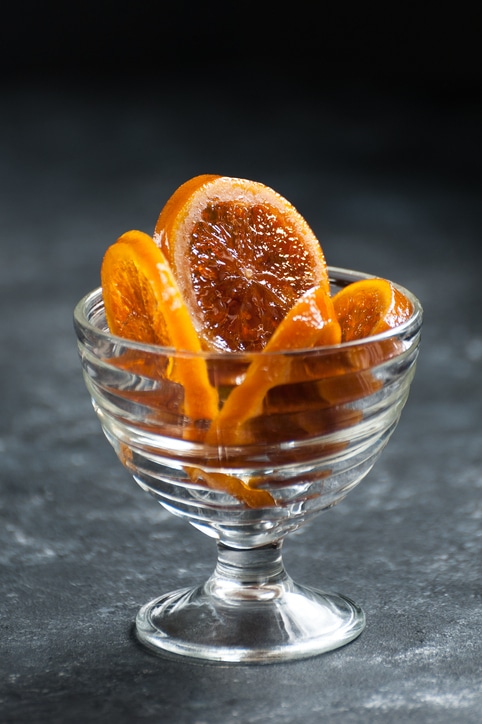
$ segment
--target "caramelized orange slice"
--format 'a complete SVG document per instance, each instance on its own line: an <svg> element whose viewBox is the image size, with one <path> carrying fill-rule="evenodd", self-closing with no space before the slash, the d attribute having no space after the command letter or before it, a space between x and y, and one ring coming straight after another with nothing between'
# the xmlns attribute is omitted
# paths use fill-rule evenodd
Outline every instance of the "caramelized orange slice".
<svg viewBox="0 0 482 724"><path fill-rule="evenodd" d="M307 349L323 345L331 345L339 343L341 339L340 326L336 320L332 300L325 290L325 285L321 284L305 293L289 311L274 333L261 354L256 357L250 365L242 383L232 390L219 414L213 421L205 441L212 444L231 445L247 443L244 426L247 420L262 413L263 400L270 389L277 386L294 382L292 373L293 359L282 353L290 350Z"/></svg>
<svg viewBox="0 0 482 724"><path fill-rule="evenodd" d="M188 311L168 263L163 254L151 237L140 231L128 231L106 250L101 267L101 280L106 317L110 331L117 336L144 343L160 345L180 351L199 353L201 345ZM209 382L206 364L203 358L176 355L169 376L184 387L184 414L192 421L212 419L217 413L218 407L217 393ZM139 352L139 360L131 359L129 363L142 368L142 352ZM148 355L150 362L148 366L152 367L152 355Z"/></svg>
<svg viewBox="0 0 482 724"><path fill-rule="evenodd" d="M162 209L155 228L154 237L171 265L199 335L207 348L232 351L257 351L263 348L281 321L299 297L311 288L318 285L328 292L329 285L327 268L320 244L305 220L287 200L270 188L259 182L215 175L201 175L189 180L178 188Z"/></svg>
<svg viewBox="0 0 482 724"><path fill-rule="evenodd" d="M389 281L381 278L371 278L353 282L335 294L333 298L334 309L341 328L343 342L362 339L396 327L409 319L413 311L411 301Z"/></svg>

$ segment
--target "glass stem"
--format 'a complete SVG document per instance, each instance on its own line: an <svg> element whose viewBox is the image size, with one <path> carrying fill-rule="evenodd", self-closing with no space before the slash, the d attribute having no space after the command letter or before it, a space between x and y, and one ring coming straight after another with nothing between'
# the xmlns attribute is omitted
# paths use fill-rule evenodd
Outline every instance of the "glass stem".
<svg viewBox="0 0 482 724"><path fill-rule="evenodd" d="M222 543L218 543L218 558L215 571L206 583L206 591L221 602L234 605L250 601L254 602L271 601L282 596L291 586L292 582L285 570L281 554L282 540L266 546L249 549L236 549L228 547Z"/></svg>

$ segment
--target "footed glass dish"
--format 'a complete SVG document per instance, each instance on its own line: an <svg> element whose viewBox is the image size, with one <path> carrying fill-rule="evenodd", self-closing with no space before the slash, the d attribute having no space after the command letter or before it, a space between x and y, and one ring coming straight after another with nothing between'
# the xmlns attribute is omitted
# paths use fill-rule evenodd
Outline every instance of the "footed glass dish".
<svg viewBox="0 0 482 724"><path fill-rule="evenodd" d="M304 586L292 579L283 566L282 547L285 537L343 499L368 474L393 433L407 399L416 364L422 321L421 304L409 291L402 289L412 303L412 315L401 327L363 340L327 347L281 353L207 353L192 355L165 348L132 342L109 334L100 287L87 295L75 306L74 321L85 381L105 435L140 487L171 512L216 540L218 553L216 568L204 584L163 594L141 607L136 620L137 637L152 650L211 661L266 663L312 656L336 648L355 639L366 625L363 610L348 597ZM214 420L194 420L185 415L186 392L181 383L189 364L206 372L220 409L234 391L243 400L245 387L241 389L251 365L264 366L272 381L258 398L254 399L241 423L231 416ZM333 291L370 275L330 267ZM175 374L184 365L184 374Z"/></svg>

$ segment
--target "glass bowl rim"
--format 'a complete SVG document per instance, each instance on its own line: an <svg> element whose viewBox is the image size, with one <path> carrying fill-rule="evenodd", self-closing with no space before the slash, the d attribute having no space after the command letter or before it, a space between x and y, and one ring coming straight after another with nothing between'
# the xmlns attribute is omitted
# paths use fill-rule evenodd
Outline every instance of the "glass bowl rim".
<svg viewBox="0 0 482 724"><path fill-rule="evenodd" d="M422 324L423 310L420 301L410 290L395 282L388 280L411 301L413 312L411 317L399 326L369 337L331 345L321 345L316 347L281 350L268 353L261 351L231 351L209 350L197 352L191 352L132 340L118 336L100 328L91 322L87 314L87 308L95 306L93 300L97 299L102 303L102 287L98 286L87 293L76 303L74 310L74 326L95 335L104 341L130 347L146 353L194 358L211 359L252 359L259 355L265 357L295 356L326 353L333 352L375 344L388 339L418 332ZM328 266L330 282L343 281L348 284L359 280L381 278L381 276L334 266Z"/></svg>

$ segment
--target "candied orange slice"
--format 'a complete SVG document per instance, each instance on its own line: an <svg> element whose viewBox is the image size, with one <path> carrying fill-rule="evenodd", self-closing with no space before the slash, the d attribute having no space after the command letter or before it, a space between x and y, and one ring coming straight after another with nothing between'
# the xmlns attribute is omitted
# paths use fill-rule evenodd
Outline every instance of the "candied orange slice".
<svg viewBox="0 0 482 724"><path fill-rule="evenodd" d="M106 250L101 267L101 280L106 318L110 331L115 335L138 342L160 345L189 353L201 353L201 344L175 279L164 255L150 236L140 231L133 230L125 233ZM205 360L201 357L175 355L168 377L184 386L184 413L191 421L210 420L217 414L218 406L217 393L210 383ZM139 359L130 359L129 364L142 369L143 356L139 351ZM148 355L150 371L152 375L152 355Z"/></svg>
<svg viewBox="0 0 482 724"><path fill-rule="evenodd" d="M341 328L343 342L358 340L395 328L410 318L413 311L411 301L389 281L381 278L370 278L351 283L336 293L333 297L334 309Z"/></svg>
<svg viewBox="0 0 482 724"><path fill-rule="evenodd" d="M213 421L207 435L206 442L212 444L233 445L247 442L244 426L247 420L262 413L263 400L270 389L277 386L294 382L292 374L293 358L282 353L292 350L313 348L317 346L338 344L341 339L340 327L336 319L332 301L323 283L304 294L289 311L275 331L261 354L252 361L244 379L240 385L232 390L219 414Z"/></svg>
<svg viewBox="0 0 482 724"><path fill-rule="evenodd" d="M329 285L327 267L321 247L313 232L299 212L281 195L259 182L216 175L201 175L188 180L177 189L162 209L155 228L154 238L170 263L198 333L207 348L231 351L257 351L263 348L281 321L299 297L313 287L319 285L328 293Z"/></svg>

